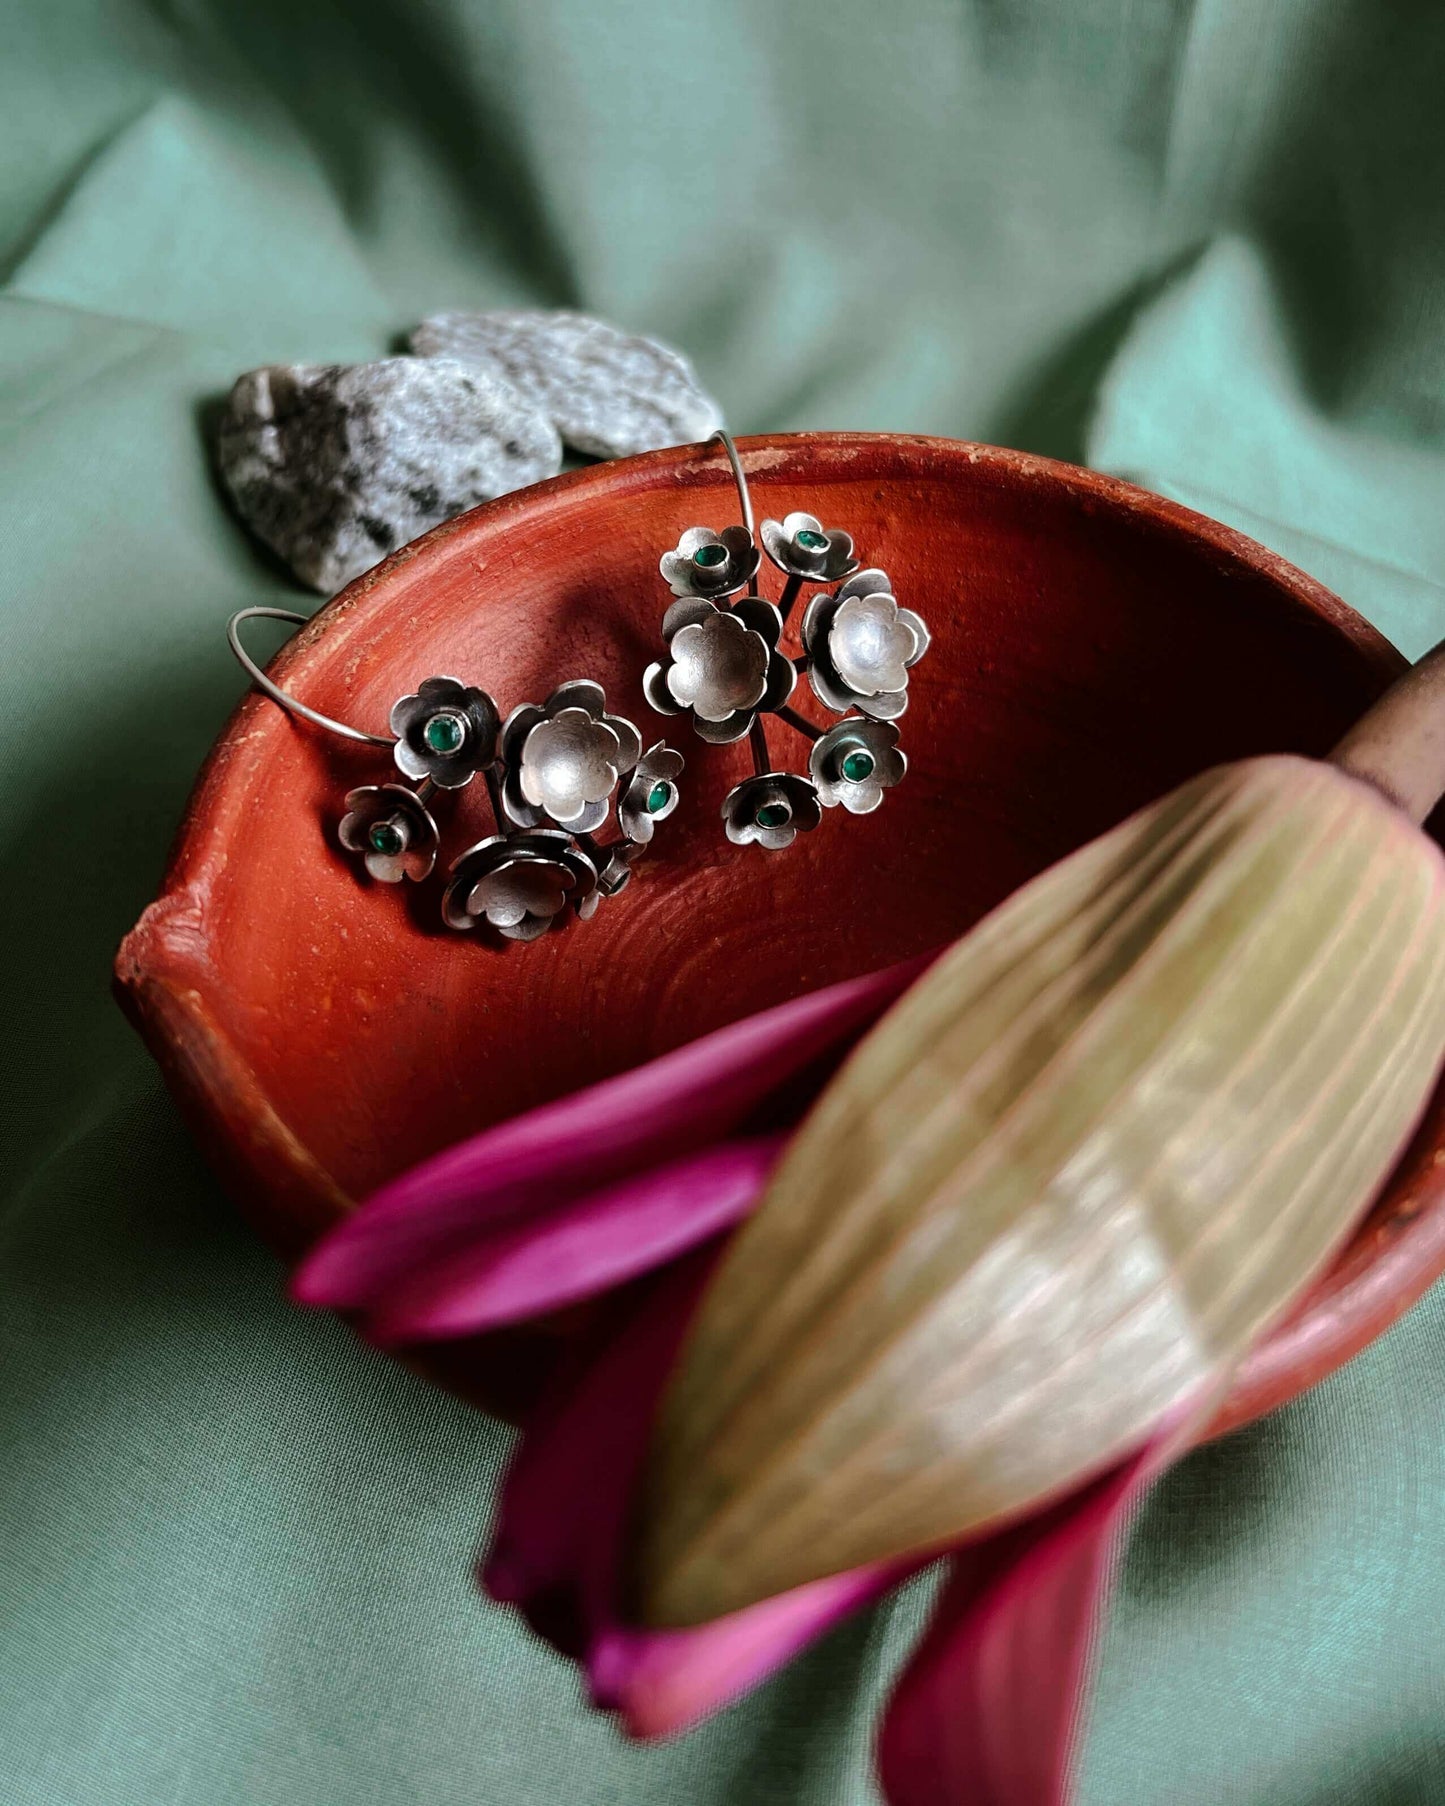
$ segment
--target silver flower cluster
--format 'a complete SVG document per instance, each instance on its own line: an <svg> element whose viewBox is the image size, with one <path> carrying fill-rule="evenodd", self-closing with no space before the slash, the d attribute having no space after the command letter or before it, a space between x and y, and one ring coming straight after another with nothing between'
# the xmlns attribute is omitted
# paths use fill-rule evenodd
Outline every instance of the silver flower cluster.
<svg viewBox="0 0 1445 1806"><path fill-rule="evenodd" d="M422 881L434 870L440 834L429 807L435 791L461 788L480 772L487 778L498 830L462 853L451 865L442 904L443 920L457 930L485 926L507 940L532 941L572 914L585 919L629 881L633 863L677 805L684 759L661 742L645 751L635 725L608 711L602 686L584 679L561 685L542 705L522 704L501 723L491 698L453 678L429 678L391 710L395 764L418 788L392 782L351 791L337 834L342 847L360 858L369 876L382 882ZM617 837L604 845L595 838L615 809Z"/></svg>
<svg viewBox="0 0 1445 1806"><path fill-rule="evenodd" d="M826 529L814 515L796 512L760 523L761 550L787 580L779 604L759 595L760 553L746 527L690 528L661 560L660 570L675 598L662 621L665 655L649 667L643 682L648 702L661 714L690 716L696 734L717 745L752 737L755 772L730 792L721 810L728 839L777 851L819 824L823 810L840 806L852 814L871 813L906 772L895 723L907 707L910 674L928 648L929 634L920 615L898 604L886 571L860 568L848 533ZM806 774L771 769L762 721L777 716L813 740ZM815 696L827 711L843 718L824 731L787 707L804 672ZM788 617L803 584L821 585L801 616L801 655L792 658L780 649Z"/></svg>

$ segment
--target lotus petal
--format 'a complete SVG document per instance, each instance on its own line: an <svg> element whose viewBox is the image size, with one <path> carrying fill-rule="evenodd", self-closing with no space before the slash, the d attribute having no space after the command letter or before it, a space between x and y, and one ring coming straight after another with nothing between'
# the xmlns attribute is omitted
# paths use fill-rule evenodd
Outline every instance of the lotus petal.
<svg viewBox="0 0 1445 1806"><path fill-rule="evenodd" d="M594 1705L618 1713L630 1734L651 1739L679 1732L758 1682L837 1620L876 1596L899 1577L888 1567L833 1579L759 1605L725 1620L684 1631L653 1633L630 1627L621 1616L626 1526L656 1399L714 1255L702 1250L655 1280L640 1304L600 1326L591 1346L553 1384L530 1422L501 1494L498 1522L483 1578L491 1596L520 1609L535 1632L584 1665Z"/></svg>
<svg viewBox="0 0 1445 1806"><path fill-rule="evenodd" d="M301 1302L348 1311L383 1307L419 1275L445 1271L453 1260L502 1227L538 1223L540 1218L645 1167L674 1159L744 1127L777 1093L786 1101L773 1107L774 1121L784 1121L807 1104L828 1060L837 1058L909 984L926 962L914 961L816 991L736 1023L631 1071L492 1128L422 1163L382 1189L322 1241L297 1271L292 1294Z"/></svg>
<svg viewBox="0 0 1445 1806"><path fill-rule="evenodd" d="M475 1335L596 1295L664 1264L737 1223L754 1206L786 1140L782 1135L728 1141L567 1200L531 1220L479 1225L476 1239L446 1262L423 1267L379 1306L367 1323L368 1338L383 1345Z"/></svg>

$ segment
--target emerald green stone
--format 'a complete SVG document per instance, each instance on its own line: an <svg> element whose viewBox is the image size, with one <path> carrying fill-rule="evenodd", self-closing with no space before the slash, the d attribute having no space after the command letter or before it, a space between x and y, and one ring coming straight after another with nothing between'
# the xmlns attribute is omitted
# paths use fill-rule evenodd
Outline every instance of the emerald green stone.
<svg viewBox="0 0 1445 1806"><path fill-rule="evenodd" d="M673 795L672 786L668 782L659 780L652 787L647 797L645 805L646 811L651 814L657 814L666 808Z"/></svg>
<svg viewBox="0 0 1445 1806"><path fill-rule="evenodd" d="M871 776L875 768L875 760L872 754L865 749L856 748L845 755L841 763L842 776L851 783L861 783Z"/></svg>
<svg viewBox="0 0 1445 1806"><path fill-rule="evenodd" d="M808 529L802 529L795 536L795 542L798 547L808 551L822 551L827 549L829 544L827 536L823 533Z"/></svg>
<svg viewBox="0 0 1445 1806"><path fill-rule="evenodd" d="M439 755L453 754L461 748L466 734L466 724L463 718L455 713L445 712L433 716L426 722L423 732L423 737L428 748Z"/></svg>
<svg viewBox="0 0 1445 1806"><path fill-rule="evenodd" d="M406 840L401 829L393 820L380 820L371 825L368 835L369 846L377 854L393 858L405 850Z"/></svg>
<svg viewBox="0 0 1445 1806"><path fill-rule="evenodd" d="M693 561L697 566L705 568L715 568L725 563L728 557L727 547L719 543L709 543L699 547L693 554Z"/></svg>
<svg viewBox="0 0 1445 1806"><path fill-rule="evenodd" d="M772 802L761 805L755 813L755 824L762 829L774 829L786 826L791 817L791 811L786 803Z"/></svg>

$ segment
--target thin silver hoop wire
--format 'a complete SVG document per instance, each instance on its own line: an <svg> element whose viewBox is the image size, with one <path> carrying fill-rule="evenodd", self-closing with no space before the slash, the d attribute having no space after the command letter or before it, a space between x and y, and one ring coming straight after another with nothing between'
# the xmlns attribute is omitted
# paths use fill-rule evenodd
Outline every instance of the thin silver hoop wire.
<svg viewBox="0 0 1445 1806"><path fill-rule="evenodd" d="M291 714L343 737L365 744L391 748L396 744L394 737L369 734L327 716L297 700L279 687L256 663L242 645L239 633L240 623L251 618L269 618L305 625L309 617L292 611L266 606L251 606L240 610L231 617L227 629L227 638L233 654L248 674L254 686Z"/></svg>
<svg viewBox="0 0 1445 1806"><path fill-rule="evenodd" d="M754 536L754 517L748 484L735 443L726 429L719 428L710 435L708 443L716 442L721 444L727 455L738 492L746 528L750 536Z"/></svg>

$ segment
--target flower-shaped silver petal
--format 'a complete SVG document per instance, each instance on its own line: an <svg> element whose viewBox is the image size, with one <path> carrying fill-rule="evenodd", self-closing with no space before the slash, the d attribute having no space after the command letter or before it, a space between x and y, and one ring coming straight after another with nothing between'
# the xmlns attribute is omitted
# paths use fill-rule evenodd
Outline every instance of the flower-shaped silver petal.
<svg viewBox="0 0 1445 1806"><path fill-rule="evenodd" d="M434 867L439 837L436 823L415 792L403 785L392 783L353 789L345 798L346 813L338 826L338 839L344 850L361 856L367 873L379 882L398 883L404 878L419 882L428 877ZM380 841L399 842L394 851L387 845L378 846L372 839L374 833Z"/></svg>
<svg viewBox="0 0 1445 1806"><path fill-rule="evenodd" d="M663 715L691 710L696 733L711 744L727 744L746 736L757 713L776 710L788 700L797 678L793 664L776 649L784 626L777 606L759 597L744 597L727 610L693 598L673 603L662 624L669 655L646 670L642 686L650 705Z"/></svg>
<svg viewBox="0 0 1445 1806"><path fill-rule="evenodd" d="M633 768L641 754L641 737L634 725L621 716L607 713L603 687L589 680L575 680L556 689L544 705L522 704L511 712L501 734L501 755L504 766L502 797L506 815L521 828L538 828L551 821L574 833L592 833L606 821L611 796L622 774Z"/></svg>
<svg viewBox="0 0 1445 1806"><path fill-rule="evenodd" d="M809 677L815 692L828 707L840 713L855 708L875 719L895 719L906 710L908 673L928 649L929 633L917 613L898 607L885 572L874 569L856 573L833 594L816 596L806 609L802 627L803 645L810 658Z"/></svg>
<svg viewBox="0 0 1445 1806"><path fill-rule="evenodd" d="M728 839L737 844L755 843L769 850L780 850L790 845L798 832L812 831L821 819L821 808L814 784L801 774L774 772L752 776L733 788L724 800L721 811Z"/></svg>
<svg viewBox="0 0 1445 1806"><path fill-rule="evenodd" d="M823 808L841 805L852 814L869 814L883 802L883 791L901 781L906 772L907 758L898 746L898 730L892 723L853 716L837 724L813 743L808 764ZM860 753L872 762L866 776L851 780L843 766L852 757L857 763Z"/></svg>
<svg viewBox="0 0 1445 1806"><path fill-rule="evenodd" d="M717 533L705 527L687 528L675 549L663 555L659 567L675 596L722 599L744 588L759 570L760 555L745 525L732 525Z"/></svg>
<svg viewBox="0 0 1445 1806"><path fill-rule="evenodd" d="M817 518L805 512L795 510L780 521L766 519L760 524L759 535L763 549L774 564L791 576L818 582L834 582L848 576L858 568L851 537L847 532L824 529Z"/></svg>
<svg viewBox="0 0 1445 1806"><path fill-rule="evenodd" d="M398 699L390 713L390 728L397 737L394 760L402 774L416 781L429 778L441 788L461 788L495 758L499 713L487 692L450 677L438 676L423 681L416 692ZM456 747L438 750L427 742L428 726L439 717L455 723L460 738Z"/></svg>
<svg viewBox="0 0 1445 1806"><path fill-rule="evenodd" d="M628 841L638 845L645 845L651 841L657 823L673 813L679 799L677 783L685 764L683 757L663 742L659 742L644 754L637 764L618 802L617 813L619 827ZM666 796L655 808L649 806L655 794Z"/></svg>
<svg viewBox="0 0 1445 1806"><path fill-rule="evenodd" d="M608 801L619 777L619 742L613 730L581 709L571 708L537 723L530 731L521 749L519 787L525 800L563 826L579 819L589 806Z"/></svg>
<svg viewBox="0 0 1445 1806"><path fill-rule="evenodd" d="M767 688L768 642L734 614L714 609L709 616L680 628L670 643L671 665L667 673L667 687L678 706L689 708L702 720L719 722L740 711L752 711L761 700Z"/></svg>
<svg viewBox="0 0 1445 1806"><path fill-rule="evenodd" d="M449 926L463 931L484 923L508 940L529 941L539 938L563 915L569 904L582 913L597 888L597 869L569 835L552 828L490 837L464 852L453 865L443 901L443 918Z"/></svg>

